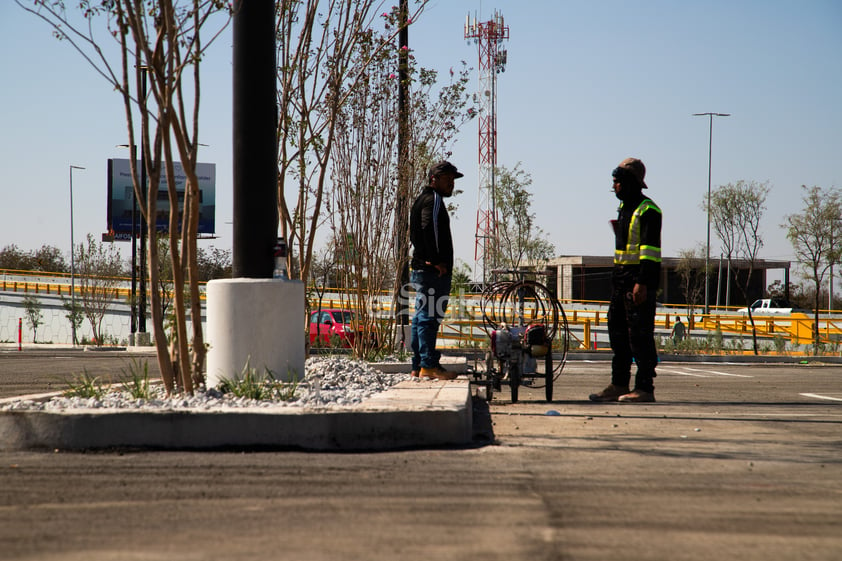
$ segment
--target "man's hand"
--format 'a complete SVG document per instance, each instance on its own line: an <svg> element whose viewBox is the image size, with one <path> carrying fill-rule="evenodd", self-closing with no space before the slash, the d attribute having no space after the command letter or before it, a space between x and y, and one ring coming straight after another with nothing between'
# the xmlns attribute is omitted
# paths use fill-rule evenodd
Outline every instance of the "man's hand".
<svg viewBox="0 0 842 561"><path fill-rule="evenodd" d="M435 267L438 272L439 277L443 276L447 274L448 270L447 266L443 264L439 264L435 265Z"/></svg>
<svg viewBox="0 0 842 561"><path fill-rule="evenodd" d="M640 284L635 284L633 288L632 294L632 298L635 305L640 305L646 301L647 297L647 289L646 285Z"/></svg>

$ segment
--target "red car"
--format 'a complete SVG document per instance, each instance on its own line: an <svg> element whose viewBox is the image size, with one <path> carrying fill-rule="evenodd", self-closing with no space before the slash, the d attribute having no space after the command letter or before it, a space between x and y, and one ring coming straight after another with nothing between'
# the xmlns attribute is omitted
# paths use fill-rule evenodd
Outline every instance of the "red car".
<svg viewBox="0 0 842 561"><path fill-rule="evenodd" d="M354 340L354 329L352 325L355 319L355 315L351 310L343 309L324 309L310 314L309 341L311 346L315 345L318 336L320 346L330 346L337 338L343 347L351 347Z"/></svg>

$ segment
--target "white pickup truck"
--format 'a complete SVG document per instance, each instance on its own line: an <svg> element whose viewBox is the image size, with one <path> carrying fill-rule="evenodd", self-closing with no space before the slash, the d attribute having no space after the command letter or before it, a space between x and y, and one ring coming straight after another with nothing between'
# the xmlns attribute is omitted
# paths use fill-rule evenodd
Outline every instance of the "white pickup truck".
<svg viewBox="0 0 842 561"><path fill-rule="evenodd" d="M784 301L776 298L771 299L759 299L752 303L751 308L752 316L759 315L791 315L794 309ZM738 313L748 314L748 308L739 308Z"/></svg>

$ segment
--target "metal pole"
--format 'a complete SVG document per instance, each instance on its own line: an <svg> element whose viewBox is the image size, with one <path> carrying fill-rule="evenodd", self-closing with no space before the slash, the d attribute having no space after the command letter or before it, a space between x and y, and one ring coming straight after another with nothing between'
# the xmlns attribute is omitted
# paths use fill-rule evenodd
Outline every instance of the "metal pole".
<svg viewBox="0 0 842 561"><path fill-rule="evenodd" d="M131 303L130 322L131 344L134 344L134 335L137 330L137 303L136 298L137 276L137 199L134 189L132 191L132 222L131 245ZM130 148L131 159L136 163L136 145L132 144Z"/></svg>
<svg viewBox="0 0 842 561"><path fill-rule="evenodd" d="M713 116L709 115L709 155L708 176L707 199L707 222L706 245L705 274L705 315L709 315L709 288L710 244L711 218L711 193L712 159L712 130Z"/></svg>
<svg viewBox="0 0 842 561"><path fill-rule="evenodd" d="M400 331L398 340L402 348L406 347L406 335L404 326L408 325L408 305L404 288L409 284L409 261L408 224L410 183L408 148L409 77L408 64L408 0L400 0L399 26L398 77L398 157L399 183L396 203L395 226L397 275L394 298L395 302L396 325Z"/></svg>
<svg viewBox="0 0 842 561"><path fill-rule="evenodd" d="M146 221L142 219L141 214L140 236L141 240L140 247L140 297L138 309L138 331L142 333L146 333L146 280L147 276L146 265L146 252L147 232ZM141 204L145 209L146 201L147 186L145 152L143 139L141 139ZM147 68L142 66L141 83L141 101L145 109L146 99L146 90Z"/></svg>
<svg viewBox="0 0 842 561"><path fill-rule="evenodd" d="M234 278L272 278L274 266L274 250L278 233L278 199L277 124L278 120L275 33L275 2L237 0L235 4L233 23L233 267Z"/></svg>
<svg viewBox="0 0 842 561"><path fill-rule="evenodd" d="M70 216L71 263L71 311L72 345L75 346L77 342L76 325L75 287L75 260L74 255L75 251L74 242L73 200L73 170L78 169L83 170L87 168L73 165L69 165L69 172Z"/></svg>
<svg viewBox="0 0 842 561"><path fill-rule="evenodd" d="M705 268L705 304L704 311L705 315L709 314L709 298L710 254L710 239L711 217L711 182L712 160L712 125L714 116L730 116L730 114L708 112L692 114L694 116L709 116L709 154L708 177L707 202L707 224L706 245Z"/></svg>

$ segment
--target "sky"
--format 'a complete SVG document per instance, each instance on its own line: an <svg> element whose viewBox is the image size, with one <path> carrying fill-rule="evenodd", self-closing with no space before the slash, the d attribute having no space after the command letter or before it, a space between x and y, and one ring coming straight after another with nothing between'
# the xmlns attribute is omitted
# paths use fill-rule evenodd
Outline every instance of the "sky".
<svg viewBox="0 0 842 561"><path fill-rule="evenodd" d="M707 112L731 113L713 120L711 182L713 188L740 180L766 182L771 187L761 228L763 259L792 260L795 255L782 227L787 215L801 211L801 185L842 189L842 2L836 0L496 0L432 0L409 30L409 45L421 66L439 71L444 80L463 59L474 69L471 88L477 89L478 48L463 38L466 14L485 22L498 10L509 28L508 64L497 80L498 165L511 169L518 165L532 177L532 211L559 255L610 255L614 244L608 221L615 216L618 202L611 189L611 170L627 156L639 157L647 167L648 194L663 210L662 255L672 258L684 250L705 246L708 217L702 207L708 190L709 119L691 114ZM0 74L0 179L5 200L0 206L0 248L13 244L26 251L50 244L70 252L69 165L86 167L73 172L74 234L77 243L90 233L98 238L106 229L106 160L128 157L124 117L121 99L71 46L54 38L48 25L8 0L0 3ZM231 40L230 27L215 43L204 60L200 128L200 161L216 163L217 238L201 245L232 248ZM453 222L457 259L473 266L477 210L478 132L475 120L461 129L450 160L466 175L456 185L462 189ZM719 241L711 233L711 256L720 253Z"/></svg>

